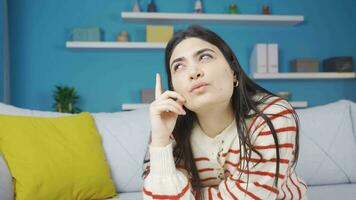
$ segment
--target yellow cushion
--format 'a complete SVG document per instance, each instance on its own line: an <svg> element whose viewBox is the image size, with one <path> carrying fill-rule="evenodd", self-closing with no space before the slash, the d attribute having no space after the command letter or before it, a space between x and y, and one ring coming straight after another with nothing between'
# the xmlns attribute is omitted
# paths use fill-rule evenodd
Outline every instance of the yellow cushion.
<svg viewBox="0 0 356 200"><path fill-rule="evenodd" d="M68 200L91 199L104 199L116 195L115 187L111 178L110 171L103 150L100 136L97 131L94 120L89 113L81 113L81 114L59 117L46 118L38 117L0 115L0 149L9 167L11 173L14 179L16 200Z"/></svg>

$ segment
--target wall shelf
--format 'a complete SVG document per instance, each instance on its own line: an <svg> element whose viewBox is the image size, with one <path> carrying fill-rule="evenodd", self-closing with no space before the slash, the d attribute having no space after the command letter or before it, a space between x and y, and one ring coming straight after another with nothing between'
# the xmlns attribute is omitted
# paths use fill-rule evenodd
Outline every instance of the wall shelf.
<svg viewBox="0 0 356 200"><path fill-rule="evenodd" d="M163 49L165 48L167 43L159 43L139 42L109 42L101 41L97 42L83 41L85 42L79 41L67 41L66 43L66 47L69 48L86 48L105 49L119 48L132 49Z"/></svg>
<svg viewBox="0 0 356 200"><path fill-rule="evenodd" d="M122 104L122 110L132 110L144 108L146 108L151 104L147 104L144 103L140 104ZM295 108L304 108L308 107L308 105L307 101L290 101L291 105Z"/></svg>
<svg viewBox="0 0 356 200"><path fill-rule="evenodd" d="M356 73L354 72L319 72L313 73L315 72L304 73L294 72L291 72L287 73L256 73L252 74L252 78L255 79L352 79L356 78Z"/></svg>
<svg viewBox="0 0 356 200"><path fill-rule="evenodd" d="M131 21L158 22L178 22L199 23L205 22L220 23L234 23L249 24L282 25L296 25L304 21L304 16L298 15L266 15L258 14L260 15L248 14L211 14L179 13L166 13L136 12L121 12L121 18L125 20Z"/></svg>

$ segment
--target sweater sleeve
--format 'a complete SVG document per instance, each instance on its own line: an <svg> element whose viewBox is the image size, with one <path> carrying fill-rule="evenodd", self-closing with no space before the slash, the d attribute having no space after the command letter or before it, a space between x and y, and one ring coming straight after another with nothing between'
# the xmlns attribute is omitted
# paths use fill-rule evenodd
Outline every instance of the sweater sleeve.
<svg viewBox="0 0 356 200"><path fill-rule="evenodd" d="M268 105L269 109L264 109L264 113L273 115L268 115L277 133L279 145L280 159L279 176L276 175L276 158L277 160L276 146L270 129L266 122L261 118L257 118L251 126L252 142L253 146L262 154L262 161L256 152L252 152L248 170L242 168L236 163L229 163L236 166L234 171L231 171L229 176L216 187L203 187L204 199L265 199L263 200L276 199L281 190L280 189L289 177L289 172L294 156L296 124L292 114L295 111L284 102L284 106ZM190 182L187 177L181 170L177 170L175 166L172 151L172 143L164 147L160 148L156 147L150 147L151 161L151 169L144 182L144 199L196 199L191 190ZM276 188L273 181L278 177L278 185Z"/></svg>
<svg viewBox="0 0 356 200"><path fill-rule="evenodd" d="M191 186L186 174L181 170L176 168L174 161L172 149L172 143L171 143L164 147L159 147L149 146L150 159L150 163L146 165L147 174L144 178L143 199L195 199L191 191Z"/></svg>

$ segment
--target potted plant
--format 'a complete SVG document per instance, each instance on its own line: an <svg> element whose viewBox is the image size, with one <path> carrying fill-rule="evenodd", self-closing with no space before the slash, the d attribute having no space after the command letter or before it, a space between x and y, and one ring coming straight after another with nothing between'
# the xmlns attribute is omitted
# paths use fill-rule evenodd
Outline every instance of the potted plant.
<svg viewBox="0 0 356 200"><path fill-rule="evenodd" d="M68 113L77 113L81 112L81 110L75 106L80 97L78 95L76 91L73 87L64 86L56 85L53 93L53 97L55 101L55 102L53 106L56 110L57 112Z"/></svg>

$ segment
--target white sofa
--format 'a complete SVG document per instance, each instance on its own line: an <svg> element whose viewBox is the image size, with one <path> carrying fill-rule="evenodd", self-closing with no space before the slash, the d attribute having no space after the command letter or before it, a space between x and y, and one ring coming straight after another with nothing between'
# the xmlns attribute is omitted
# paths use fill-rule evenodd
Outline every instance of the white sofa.
<svg viewBox="0 0 356 200"><path fill-rule="evenodd" d="M300 158L297 167L297 172L308 185L309 187L308 195L310 200L323 199L331 199L356 200L356 103L346 100L341 100L336 102L321 106L297 110L301 122L300 143ZM104 150L111 169L113 179L119 194L119 200L137 200L142 199L142 162L147 148L149 136L149 116L147 108L133 111L110 113L92 113L103 141ZM0 155L0 200L9 200L13 199L13 189L11 180L11 176L4 161ZM33 110L23 109L0 103L0 114L28 115L33 116L60 116L64 114L53 112L46 112Z"/></svg>

